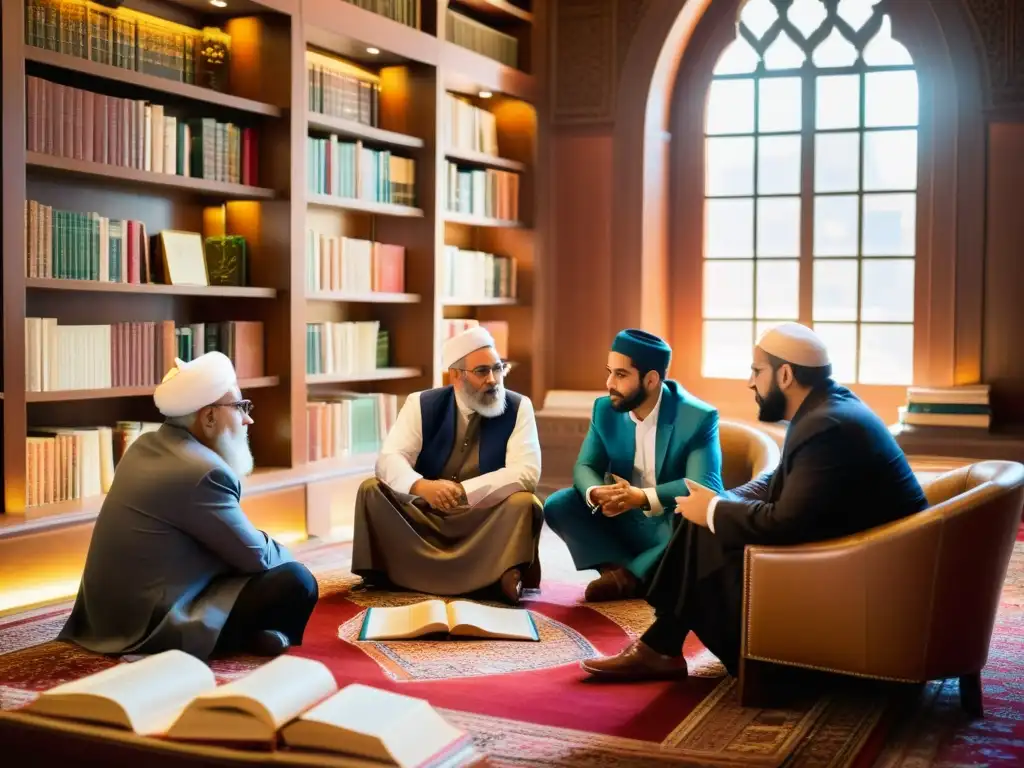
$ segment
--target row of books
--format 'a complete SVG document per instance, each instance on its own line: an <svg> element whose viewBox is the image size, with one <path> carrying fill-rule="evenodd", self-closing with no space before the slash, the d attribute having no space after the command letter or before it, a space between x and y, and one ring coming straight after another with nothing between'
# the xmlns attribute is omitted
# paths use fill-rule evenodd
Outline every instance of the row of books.
<svg viewBox="0 0 1024 768"><path fill-rule="evenodd" d="M307 374L356 375L388 366L389 354L389 333L381 329L379 320L307 323Z"/></svg>
<svg viewBox="0 0 1024 768"><path fill-rule="evenodd" d="M327 397L319 397L309 400L306 407L307 418L308 460L314 461L379 452L385 438L397 419L398 395L379 393L368 394L344 392Z"/></svg>
<svg viewBox="0 0 1024 768"><path fill-rule="evenodd" d="M518 67L518 42L515 37L498 31L464 15L448 9L446 16L446 39L461 47L467 48L511 67Z"/></svg>
<svg viewBox="0 0 1024 768"><path fill-rule="evenodd" d="M350 4L388 18L416 29L421 29L420 0L344 0Z"/></svg>
<svg viewBox="0 0 1024 768"><path fill-rule="evenodd" d="M304 753L315 761L337 764L337 757L364 758L356 762L400 766L465 766L478 763L482 757L475 747L471 735L449 723L427 700L359 684L350 684L340 689L333 674L321 661L284 654L220 686L211 668L193 655L174 649L120 664L46 690L21 710L41 722L84 721L97 727L99 739L120 740L125 733L161 741L203 743L235 748L250 758L255 746L273 763L276 747L292 756ZM503 629L513 615L519 618L516 628L533 623L525 610L495 608L464 601L467 626L482 625L479 636L492 626Z"/></svg>
<svg viewBox="0 0 1024 768"><path fill-rule="evenodd" d="M98 426L74 428L62 427L38 427L30 428L26 444L26 506L35 507L96 496L109 491L117 465L124 453L139 435L159 428L160 423L120 421L113 426Z"/></svg>
<svg viewBox="0 0 1024 768"><path fill-rule="evenodd" d="M448 211L512 221L517 221L519 217L519 199L520 177L517 173L494 169L463 168L453 161L446 161L447 189L446 207Z"/></svg>
<svg viewBox="0 0 1024 768"><path fill-rule="evenodd" d="M495 156L499 155L496 118L494 114L473 104L463 97L447 92L445 96L446 108L445 118L442 122L444 131L443 140L446 147L484 153Z"/></svg>
<svg viewBox="0 0 1024 768"><path fill-rule="evenodd" d="M149 250L145 223L136 220L107 218L96 213L58 210L34 200L27 200L25 216L25 277L92 280L107 282L142 283L143 261Z"/></svg>
<svg viewBox="0 0 1024 768"><path fill-rule="evenodd" d="M415 160L394 155L388 150L365 147L361 141L352 142L342 141L333 133L329 138L307 137L307 168L308 188L310 193L381 203L415 206Z"/></svg>
<svg viewBox="0 0 1024 768"><path fill-rule="evenodd" d="M306 51L306 60L308 99L308 109L314 113L351 120L372 126L379 125L379 109L380 87L379 78L344 61L313 51Z"/></svg>
<svg viewBox="0 0 1024 768"><path fill-rule="evenodd" d="M239 379L263 376L264 360L263 323L258 321L236 321L191 324L177 328L172 320L89 325L60 325L55 318L26 317L25 323L26 365L26 391L33 392L156 386L173 366L175 357L187 360L207 351L219 350L232 359Z"/></svg>
<svg viewBox="0 0 1024 768"><path fill-rule="evenodd" d="M463 250L453 245L445 245L444 297L450 299L473 300L488 298L515 298L517 290L517 260L513 258L480 251Z"/></svg>
<svg viewBox="0 0 1024 768"><path fill-rule="evenodd" d="M898 409L898 423L917 428L924 427L956 427L986 431L991 427L992 411L990 401L990 384L947 387L909 387L907 391L907 403Z"/></svg>
<svg viewBox="0 0 1024 768"><path fill-rule="evenodd" d="M186 118L168 115L165 106L144 100L116 97L27 75L26 144L29 151L108 165L209 180L253 185L257 183L257 134L255 130L209 118Z"/></svg>
<svg viewBox="0 0 1024 768"><path fill-rule="evenodd" d="M308 229L307 233L306 256L307 291L314 293L325 291L342 291L354 293L385 292L402 293L405 289L405 248L401 246L342 236L327 235Z"/></svg>
<svg viewBox="0 0 1024 768"><path fill-rule="evenodd" d="M509 352L509 325L507 321L482 321L472 318L455 318L442 320L441 337L443 341L473 327L483 327L490 333L495 342L496 351L501 359L508 360Z"/></svg>
<svg viewBox="0 0 1024 768"><path fill-rule="evenodd" d="M218 50L230 50L230 37L220 29L208 28L200 30L125 8L116 9L81 0L25 0L25 44L99 63L192 84L202 84L209 64L223 69L227 63L222 56L210 56L210 44L216 42Z"/></svg>

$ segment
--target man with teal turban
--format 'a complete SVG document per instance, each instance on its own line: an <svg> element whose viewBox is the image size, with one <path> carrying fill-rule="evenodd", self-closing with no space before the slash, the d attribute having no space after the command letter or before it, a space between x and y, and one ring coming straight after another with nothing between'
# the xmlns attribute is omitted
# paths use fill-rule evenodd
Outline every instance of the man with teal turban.
<svg viewBox="0 0 1024 768"><path fill-rule="evenodd" d="M608 356L606 386L610 394L595 401L591 424L574 469L574 486L554 493L545 501L544 514L549 527L566 542L578 570L597 569L601 575L586 588L587 602L634 598L665 550L673 529L675 497L687 495L686 478L723 492L717 410L686 392L676 381L666 379L672 350L664 340L643 330L627 329L616 335Z"/></svg>

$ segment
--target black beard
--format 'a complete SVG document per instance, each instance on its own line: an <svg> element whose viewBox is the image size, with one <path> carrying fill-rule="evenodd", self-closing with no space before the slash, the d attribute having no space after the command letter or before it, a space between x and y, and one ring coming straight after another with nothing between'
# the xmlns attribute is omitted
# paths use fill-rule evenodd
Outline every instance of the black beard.
<svg viewBox="0 0 1024 768"><path fill-rule="evenodd" d="M784 394L774 381L767 395L763 397L755 390L755 399L759 407L758 417L760 421L771 423L782 421L785 417L787 402Z"/></svg>
<svg viewBox="0 0 1024 768"><path fill-rule="evenodd" d="M646 398L646 393L642 387L638 387L630 396L626 397L613 390L609 392L620 396L620 400L617 404L613 399L612 404L613 410L619 412L629 412L640 406Z"/></svg>

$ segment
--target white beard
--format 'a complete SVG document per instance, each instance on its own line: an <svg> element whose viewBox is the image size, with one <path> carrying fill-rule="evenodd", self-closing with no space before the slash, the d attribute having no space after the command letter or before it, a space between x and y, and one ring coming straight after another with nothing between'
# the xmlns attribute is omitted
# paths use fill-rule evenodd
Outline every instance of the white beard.
<svg viewBox="0 0 1024 768"><path fill-rule="evenodd" d="M223 432L215 439L215 450L239 478L247 477L254 469L254 460L249 445L247 429L243 430L237 433Z"/></svg>
<svg viewBox="0 0 1024 768"><path fill-rule="evenodd" d="M497 384L493 399L472 389L467 383L463 383L459 395L470 408L485 418L495 418L503 414L507 406L506 390L502 384Z"/></svg>

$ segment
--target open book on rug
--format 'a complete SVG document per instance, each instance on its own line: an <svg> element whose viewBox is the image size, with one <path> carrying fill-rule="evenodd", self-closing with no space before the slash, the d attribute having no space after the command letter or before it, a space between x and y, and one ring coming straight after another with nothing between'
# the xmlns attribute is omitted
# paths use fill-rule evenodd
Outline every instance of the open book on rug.
<svg viewBox="0 0 1024 768"><path fill-rule="evenodd" d="M463 764L475 755L472 739L467 733L450 724L425 700L357 684L351 684L314 707L284 727L281 732L282 742L294 749L337 753L367 758L407 768L417 766Z"/></svg>
<svg viewBox="0 0 1024 768"><path fill-rule="evenodd" d="M493 607L462 600L446 602L437 598L406 606L390 607L370 607L366 611L358 639L363 641L409 639L438 634L460 637L539 641L539 635L533 618L526 609Z"/></svg>
<svg viewBox="0 0 1024 768"><path fill-rule="evenodd" d="M214 674L205 663L182 651L171 650L128 663L122 663L80 679L59 685L42 693L37 699L25 707L24 711L58 718L87 721L126 729L141 735L164 735L191 700L202 694L213 691L217 686Z"/></svg>
<svg viewBox="0 0 1024 768"><path fill-rule="evenodd" d="M26 707L26 711L61 718L87 721L123 728L145 736L158 736L176 740L220 742L273 743L280 727L338 690L334 677L321 662L294 656L280 656L237 680L218 686L211 670L207 665L187 653L171 650L119 665L46 691Z"/></svg>

